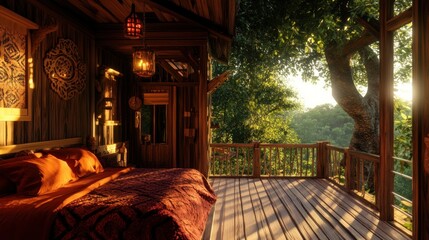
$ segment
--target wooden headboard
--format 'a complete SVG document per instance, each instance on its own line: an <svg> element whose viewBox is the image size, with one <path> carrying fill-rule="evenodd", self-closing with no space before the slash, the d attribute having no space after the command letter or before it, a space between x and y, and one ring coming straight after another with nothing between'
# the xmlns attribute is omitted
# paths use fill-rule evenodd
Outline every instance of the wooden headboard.
<svg viewBox="0 0 429 240"><path fill-rule="evenodd" d="M34 150L49 149L59 147L69 147L73 146L82 145L83 144L83 140L80 136L76 138L71 138L56 140L37 142L28 143L22 144L10 145L4 146L0 146L0 156L3 155L7 155L19 152L25 150Z"/></svg>

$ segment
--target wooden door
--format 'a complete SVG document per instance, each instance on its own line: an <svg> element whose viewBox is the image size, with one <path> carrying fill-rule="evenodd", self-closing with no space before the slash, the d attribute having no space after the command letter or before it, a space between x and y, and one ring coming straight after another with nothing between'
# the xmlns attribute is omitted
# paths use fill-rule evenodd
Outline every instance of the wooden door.
<svg viewBox="0 0 429 240"><path fill-rule="evenodd" d="M176 107L175 96L175 87L160 87L152 87L149 89L144 89L143 96L143 104L141 112L141 129L143 146L142 147L143 167L153 167L157 168L172 167L176 167L176 153L175 140L176 136L175 131L176 116L175 111Z"/></svg>

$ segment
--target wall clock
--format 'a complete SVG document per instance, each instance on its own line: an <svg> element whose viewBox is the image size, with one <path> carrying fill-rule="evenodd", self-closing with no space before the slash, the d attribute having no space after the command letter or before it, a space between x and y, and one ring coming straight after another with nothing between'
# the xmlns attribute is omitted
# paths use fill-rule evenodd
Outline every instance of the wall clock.
<svg viewBox="0 0 429 240"><path fill-rule="evenodd" d="M140 109L142 105L142 101L139 97L135 96L133 96L129 99L128 103L130 108L135 111L140 110Z"/></svg>

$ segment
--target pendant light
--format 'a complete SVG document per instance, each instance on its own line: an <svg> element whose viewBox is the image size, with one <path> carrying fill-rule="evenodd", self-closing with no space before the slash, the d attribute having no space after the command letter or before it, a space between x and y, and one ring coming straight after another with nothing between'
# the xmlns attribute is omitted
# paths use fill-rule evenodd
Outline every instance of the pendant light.
<svg viewBox="0 0 429 240"><path fill-rule="evenodd" d="M135 12L135 5L133 2L131 6L131 11L130 13L125 20L124 25L124 35L126 38L133 39L139 39L142 34L142 31L143 25L141 20Z"/></svg>
<svg viewBox="0 0 429 240"><path fill-rule="evenodd" d="M142 42L143 42L142 46L133 47L133 72L137 75L141 77L150 77L154 75L155 71L155 52L148 47L145 43L145 39L146 35L145 31L146 25L146 19L144 7L144 1L143 3L143 19Z"/></svg>

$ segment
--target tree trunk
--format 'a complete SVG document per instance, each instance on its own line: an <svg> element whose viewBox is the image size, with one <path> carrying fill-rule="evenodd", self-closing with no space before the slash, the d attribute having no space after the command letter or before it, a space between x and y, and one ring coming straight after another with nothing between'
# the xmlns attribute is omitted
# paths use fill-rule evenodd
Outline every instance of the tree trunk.
<svg viewBox="0 0 429 240"><path fill-rule="evenodd" d="M331 44L325 48L325 56L327 61L331 76L332 95L336 101L349 116L353 118L354 122L354 131L349 145L350 149L376 154L379 153L379 67L379 61L375 53L369 47L365 47L359 50L359 54L364 64L367 73L368 83L368 90L364 97L359 93L355 85L350 64L350 57L343 54L341 48L338 47L339 44Z"/></svg>
<svg viewBox="0 0 429 240"><path fill-rule="evenodd" d="M333 97L346 113L354 119L354 131L349 146L350 149L375 154L379 154L379 61L376 54L367 46L361 48L358 52L366 71L368 87L367 92L363 97L358 91L355 85L350 64L350 57L342 53L337 44L331 44L325 50L325 55L331 75L331 84ZM359 190L363 187L371 193L375 193L373 165L369 162L365 162L364 167L364 175L362 180L367 183L363 186L353 186ZM354 176L360 178L362 176Z"/></svg>

